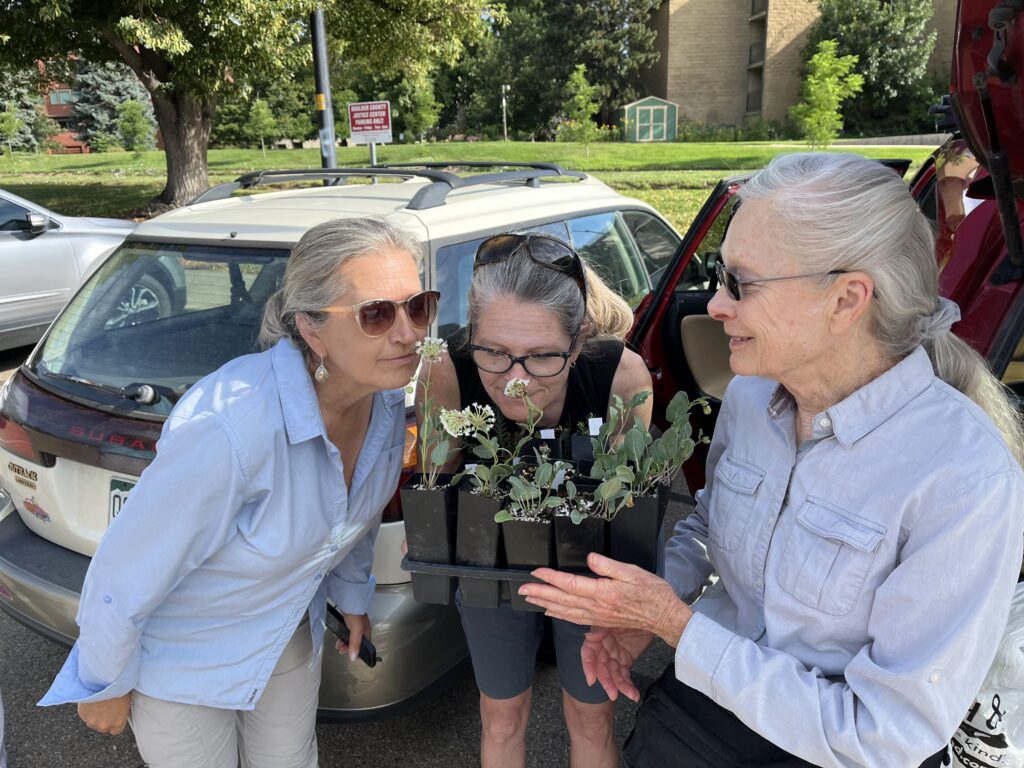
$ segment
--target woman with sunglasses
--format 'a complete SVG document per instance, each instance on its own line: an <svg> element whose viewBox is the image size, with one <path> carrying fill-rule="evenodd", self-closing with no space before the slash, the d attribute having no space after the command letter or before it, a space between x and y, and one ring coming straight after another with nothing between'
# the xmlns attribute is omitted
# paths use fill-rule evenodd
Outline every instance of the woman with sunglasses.
<svg viewBox="0 0 1024 768"><path fill-rule="evenodd" d="M527 420L522 400L505 395L506 384L513 378L527 378L529 398L543 413L539 427L559 430L564 438L590 417L604 417L612 394L628 400L637 392L651 390L651 377L640 356L625 348L622 339L632 324L632 314L626 303L609 289L566 243L547 235L502 234L485 240L478 248L469 295L468 327L449 340L450 355L431 368L431 393L443 407L461 408L473 403L490 405L507 425ZM525 732L529 716L535 660L543 632L543 615L511 610L506 603L496 609L466 607L459 603L477 683L481 693L481 761L484 768L525 765ZM603 768L618 765L618 751L612 735L613 705L600 686L589 686L583 676L580 654L585 629L567 622L554 621L553 634L571 749L571 764L579 768ZM635 411L644 424L650 423L650 402Z"/></svg>
<svg viewBox="0 0 1024 768"><path fill-rule="evenodd" d="M79 609L80 638L42 705L77 702L80 716L93 730L118 735L130 721L142 757L151 768L236 768L240 759L249 768L317 767L315 730L326 597L338 606L350 631L349 643L336 646L354 661L362 638L371 635L368 610L375 586L370 567L382 510L395 491L401 467L405 427L404 391L419 361L415 348L436 313L438 294L421 290L417 261L419 246L412 236L379 218L331 221L310 229L292 250L281 287L266 304L260 336L265 351L235 359L193 385L168 417L154 458L102 540L86 576Z"/></svg>
<svg viewBox="0 0 1024 768"><path fill-rule="evenodd" d="M666 549L665 579L593 554L589 563L598 580L538 570L547 584L524 585L519 592L557 618L610 628L589 636L583 652L588 679L599 679L611 695L640 699L628 672L634 659L656 634L675 650L674 663L647 692L625 753L630 765L690 768L852 766L907 768L949 765L945 747L967 712L971 728L995 726L1000 715L985 704L968 712L996 653L1020 570L1024 529L1021 423L1007 392L977 353L951 332L960 309L939 295L933 231L900 177L881 164L851 154L779 156L745 185L722 247L718 289L707 308L728 334L734 378L723 399L694 513L679 523Z"/></svg>

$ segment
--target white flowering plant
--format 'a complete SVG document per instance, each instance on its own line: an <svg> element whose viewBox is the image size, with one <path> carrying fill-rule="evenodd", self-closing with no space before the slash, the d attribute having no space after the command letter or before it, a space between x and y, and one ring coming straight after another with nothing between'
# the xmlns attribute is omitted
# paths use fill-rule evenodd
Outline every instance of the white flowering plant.
<svg viewBox="0 0 1024 768"><path fill-rule="evenodd" d="M426 489L435 489L443 467L460 450L460 444L451 439L452 434L444 424L444 409L438 409L435 402L430 397L430 373L432 364L439 362L447 352L447 342L442 339L428 336L416 343L416 351L420 358L420 364L414 377L406 390L412 393L418 385L422 390L420 422L418 429L418 437L422 487Z"/></svg>
<svg viewBox="0 0 1024 768"><path fill-rule="evenodd" d="M692 454L697 444L709 441L702 433L694 438L689 420L690 409L700 407L706 415L711 411L706 398L690 400L684 392L677 392L666 408L666 417L670 426L656 439L638 417L634 417L634 424L626 428L625 421L631 411L650 397L651 392L640 392L627 403L615 394L606 421L593 439L594 463L590 473L592 479L601 481L595 491L596 508L610 520L624 508L633 507L635 497L653 495L659 485L669 485L682 465Z"/></svg>
<svg viewBox="0 0 1024 768"><path fill-rule="evenodd" d="M496 423L496 415L491 407L472 404L449 418L453 427L464 426L460 434L476 442L471 453L480 462L469 465L453 479L453 484L465 477L471 482L478 493L495 499L502 498L509 493L506 481L510 478L522 450L533 437L542 413L531 401L528 394L530 383L528 379L514 378L507 383L504 391L506 396L521 399L527 411L526 421L518 424L524 433L510 449L502 445L499 435L493 433Z"/></svg>

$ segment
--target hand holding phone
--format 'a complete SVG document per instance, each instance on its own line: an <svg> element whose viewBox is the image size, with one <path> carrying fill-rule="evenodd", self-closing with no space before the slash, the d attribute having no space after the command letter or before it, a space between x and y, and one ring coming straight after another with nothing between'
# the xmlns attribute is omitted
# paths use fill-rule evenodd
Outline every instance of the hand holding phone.
<svg viewBox="0 0 1024 768"><path fill-rule="evenodd" d="M348 646L350 638L350 633L342 614L334 605L327 603L326 608L325 622L328 629ZM364 635L361 640L358 652L358 658L364 662L368 667L374 667L381 659L377 654L375 646Z"/></svg>

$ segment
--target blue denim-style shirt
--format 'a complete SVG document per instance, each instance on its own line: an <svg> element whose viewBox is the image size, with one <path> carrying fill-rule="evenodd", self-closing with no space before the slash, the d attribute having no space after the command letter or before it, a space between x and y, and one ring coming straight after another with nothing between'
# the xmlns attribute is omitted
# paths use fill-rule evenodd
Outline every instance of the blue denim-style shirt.
<svg viewBox="0 0 1024 768"><path fill-rule="evenodd" d="M370 568L382 510L396 488L401 467L405 422L404 394L400 389L377 392L350 488L346 488L340 454L327 436L312 382L299 350L287 340L262 353L236 358L195 384L175 407L163 428L156 455L101 541L87 573L78 610L79 638L41 705L105 700L136 690L158 699L232 709L253 709L281 653L308 610L315 654L321 651L327 595L346 613L366 614L375 588Z"/></svg>
<svg viewBox="0 0 1024 768"><path fill-rule="evenodd" d="M676 677L736 714L746 725L785 750L816 765L914 768L947 743L982 684L1005 626L1024 550L1024 477L993 423L973 402L935 376L927 353L920 347L893 368L815 418L812 438L797 449L795 403L777 382L738 376L728 388L709 452L706 487L697 494L696 512L678 524L666 551L666 577L684 600L694 599L713 571L720 577L697 602L675 653Z"/></svg>

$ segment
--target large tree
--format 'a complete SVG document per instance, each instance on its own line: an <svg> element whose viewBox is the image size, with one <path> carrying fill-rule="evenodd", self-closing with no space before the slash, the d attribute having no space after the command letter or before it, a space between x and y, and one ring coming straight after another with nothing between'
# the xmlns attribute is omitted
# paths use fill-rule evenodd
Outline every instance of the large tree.
<svg viewBox="0 0 1024 768"><path fill-rule="evenodd" d="M804 53L805 61L809 61L823 40L836 40L838 56L854 55L858 57L856 72L864 77L863 89L857 98L846 102L843 108L843 119L847 132L866 134L881 134L893 132L913 132L930 128L933 122L926 109L938 99L933 76L928 73L928 62L935 45L936 34L928 28L933 12L933 0L820 0L821 17L812 29Z"/></svg>
<svg viewBox="0 0 1024 768"><path fill-rule="evenodd" d="M76 53L97 62L119 58L130 66L150 94L166 148L167 183L158 200L168 205L182 205L208 186L206 151L219 96L233 81L267 78L303 67L310 59L310 47L304 43L310 13L318 6L325 8L337 55L373 61L381 68L416 67L420 62L453 58L461 48L462 39L472 37L480 23L480 3L475 0L195 0L105 0L9 0L0 6L0 59L26 64L40 58L60 58Z"/></svg>

